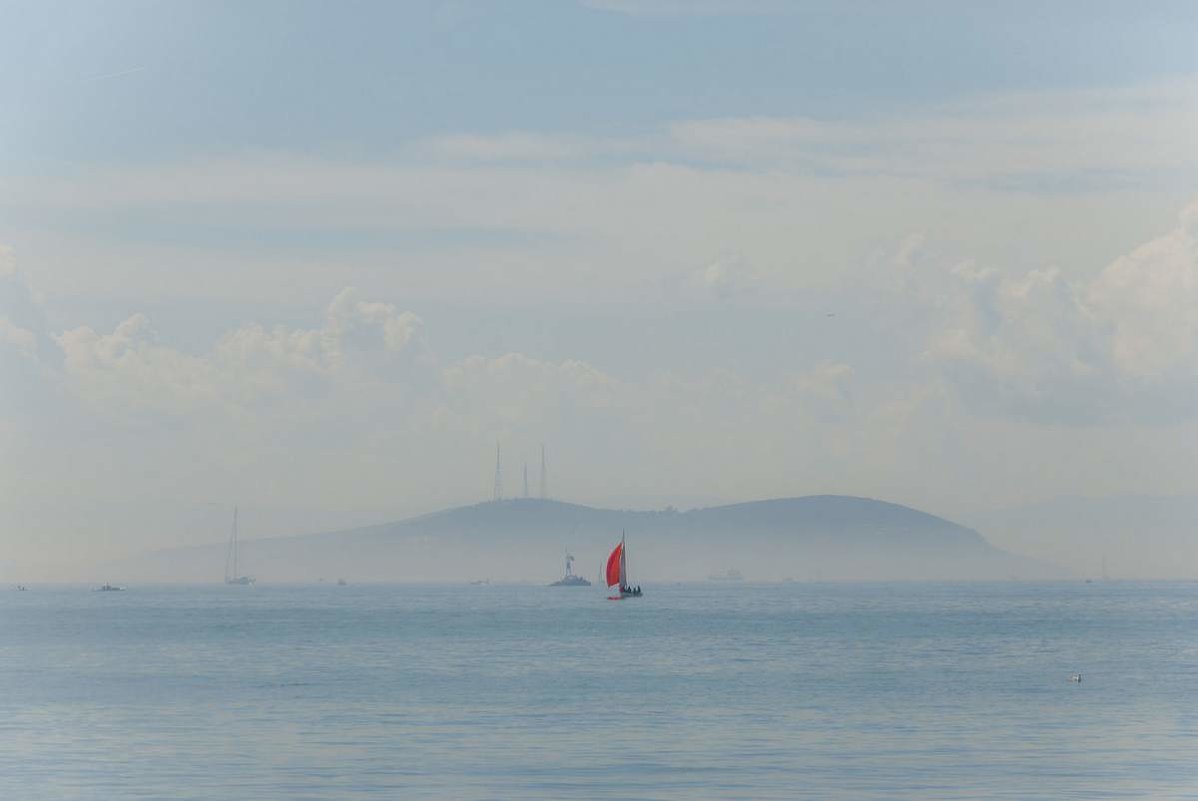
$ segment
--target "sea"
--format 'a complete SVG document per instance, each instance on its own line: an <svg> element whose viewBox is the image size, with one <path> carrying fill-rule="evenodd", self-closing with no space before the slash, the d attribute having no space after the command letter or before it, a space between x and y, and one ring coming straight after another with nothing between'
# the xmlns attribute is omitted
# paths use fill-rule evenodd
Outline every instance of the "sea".
<svg viewBox="0 0 1198 801"><path fill-rule="evenodd" d="M608 600L606 589L508 585L129 586L125 592L94 592L90 587L42 586L0 593L0 799L813 799L1198 799L1198 583L1078 581L1067 583L645 583L641 599Z"/></svg>

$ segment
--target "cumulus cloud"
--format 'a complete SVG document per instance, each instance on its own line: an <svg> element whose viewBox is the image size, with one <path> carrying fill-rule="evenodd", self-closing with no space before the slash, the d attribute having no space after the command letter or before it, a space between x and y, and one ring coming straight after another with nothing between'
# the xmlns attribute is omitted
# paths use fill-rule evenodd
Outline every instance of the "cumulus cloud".
<svg viewBox="0 0 1198 801"><path fill-rule="evenodd" d="M105 333L83 325L53 336L62 360L56 377L79 402L111 420L149 425L168 418L198 423L231 416L236 418L301 409L314 424L344 425L346 415L380 406L398 415L397 400L418 395L423 399L419 409L406 408L407 424L487 434L529 421L563 420L578 412L615 408L625 401L630 387L586 362L574 359L552 362L513 352L496 357L477 355L440 366L424 347L421 318L390 303L366 299L352 287L339 292L327 306L322 324L312 327L245 325L225 333L210 350L192 354L162 341L146 314L135 313ZM35 361L33 333L0 317L0 345Z"/></svg>
<svg viewBox="0 0 1198 801"><path fill-rule="evenodd" d="M1143 245L1109 265L1086 291L1086 302L1111 328L1111 355L1120 372L1137 379L1148 381L1158 380L1182 370L1191 381L1197 376L1195 355L1198 351L1198 201L1194 201L1181 213L1177 227L1167 234Z"/></svg>
<svg viewBox="0 0 1198 801"><path fill-rule="evenodd" d="M946 371L966 397L979 406L1010 411L1022 416L1071 423L1132 419L1147 422L1180 414L1192 415L1198 362L1198 316L1198 206L1196 202L1182 211L1177 228L1113 261L1090 282L1070 283L1053 267L1012 274L965 263L952 268L949 289L939 298L943 323L930 339L927 356Z"/></svg>
<svg viewBox="0 0 1198 801"><path fill-rule="evenodd" d="M323 325L312 329L247 325L224 334L210 353L190 354L160 342L147 316L135 314L104 335L87 326L65 331L56 338L63 354L65 376L83 400L112 409L141 412L151 410L168 414L185 414L207 409L228 411L285 396L313 396L327 392L335 381L359 382L409 364L420 344L420 318L409 312L400 312L391 304L362 300L352 287L340 292L328 306Z"/></svg>
<svg viewBox="0 0 1198 801"><path fill-rule="evenodd" d="M32 331L19 327L6 317L0 317L0 345L10 346L27 358L31 359L35 358L37 340L36 336Z"/></svg>
<svg viewBox="0 0 1198 801"><path fill-rule="evenodd" d="M753 291L759 279L740 253L720 257L699 270L694 275L696 282L710 295L721 300L727 300L735 296L748 294Z"/></svg>
<svg viewBox="0 0 1198 801"><path fill-rule="evenodd" d="M332 355L341 356L341 345L351 345L363 350L369 350L380 344L387 353L397 353L403 351L417 339L422 321L412 312L399 312L394 305L382 302L361 300L356 289L351 287L341 291L329 305L326 317L325 339L331 346L330 351Z"/></svg>
<svg viewBox="0 0 1198 801"><path fill-rule="evenodd" d="M218 373L207 359L186 354L160 343L148 317L139 313L131 316L117 325L111 333L102 334L87 326L66 331L55 337L64 355L63 367L66 378L83 401L115 411L121 418L130 419L151 412L182 414L222 402L222 388Z"/></svg>
<svg viewBox="0 0 1198 801"><path fill-rule="evenodd" d="M43 357L48 326L41 299L35 294L23 272L18 269L12 248L0 245L0 332L0 340L18 348L32 357Z"/></svg>
<svg viewBox="0 0 1198 801"><path fill-rule="evenodd" d="M249 325L226 334L215 347L214 362L224 370L242 376L249 382L281 390L288 386L315 386L339 374L355 370L367 372L391 366L421 348L421 318L410 312L400 312L393 304L362 300L357 290L350 287L341 291L328 305L323 325L318 328L298 329L281 326L268 329L260 325Z"/></svg>
<svg viewBox="0 0 1198 801"><path fill-rule="evenodd" d="M0 418L5 414L19 414L24 421L39 408L44 408L55 392L54 372L58 363L41 300L32 290L25 275L18 269L11 249L0 245Z"/></svg>

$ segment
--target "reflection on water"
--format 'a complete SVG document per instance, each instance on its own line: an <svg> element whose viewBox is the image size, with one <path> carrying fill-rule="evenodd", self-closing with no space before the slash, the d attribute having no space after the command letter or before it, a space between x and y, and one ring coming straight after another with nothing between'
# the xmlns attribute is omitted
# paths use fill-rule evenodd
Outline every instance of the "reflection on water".
<svg viewBox="0 0 1198 801"><path fill-rule="evenodd" d="M1198 703L1198 636L1198 584L759 585L647 586L636 602L606 602L602 588L481 586L131 587L123 594L39 587L0 595L0 798L545 798L692 799L1193 798L1198 791Z"/></svg>

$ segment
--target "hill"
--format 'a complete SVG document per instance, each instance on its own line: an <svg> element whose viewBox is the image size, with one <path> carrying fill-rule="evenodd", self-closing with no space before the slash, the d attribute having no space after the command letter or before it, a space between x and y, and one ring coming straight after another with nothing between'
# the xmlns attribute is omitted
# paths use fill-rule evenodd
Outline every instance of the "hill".
<svg viewBox="0 0 1198 801"><path fill-rule="evenodd" d="M571 549L583 574L594 578L604 557L623 531L627 531L631 576L637 581L695 580L733 567L750 580L861 580L1041 578L1059 574L1053 567L996 549L977 532L947 520L897 504L846 496L812 496L759 501L679 512L675 510L645 511L604 509L551 500L515 499L459 507L401 521L343 531L243 542L241 564L263 582L304 581L345 577L355 581L463 581L473 579L545 582L560 576L565 549ZM223 542L209 546L153 552L120 566L122 580L219 581L225 550Z"/></svg>

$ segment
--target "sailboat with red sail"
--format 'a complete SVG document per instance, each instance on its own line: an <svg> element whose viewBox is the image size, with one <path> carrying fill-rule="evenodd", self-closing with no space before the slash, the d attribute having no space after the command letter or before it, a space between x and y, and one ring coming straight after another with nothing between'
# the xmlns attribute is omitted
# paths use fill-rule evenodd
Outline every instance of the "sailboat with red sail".
<svg viewBox="0 0 1198 801"><path fill-rule="evenodd" d="M629 583L627 577L627 556L625 535L622 531L621 541L609 555L606 566L606 580L609 587L619 586L619 596L609 596L613 599L621 599L629 597L641 597L642 593L640 586L633 587Z"/></svg>

